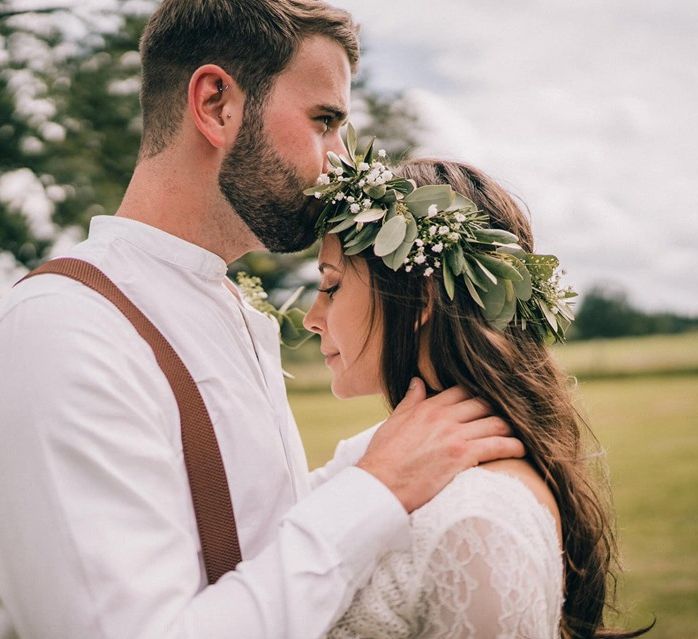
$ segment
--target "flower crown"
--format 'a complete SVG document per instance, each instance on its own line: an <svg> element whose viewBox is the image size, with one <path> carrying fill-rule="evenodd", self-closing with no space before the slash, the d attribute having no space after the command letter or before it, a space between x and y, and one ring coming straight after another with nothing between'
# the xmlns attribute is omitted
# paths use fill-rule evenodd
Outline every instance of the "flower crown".
<svg viewBox="0 0 698 639"><path fill-rule="evenodd" d="M554 256L527 253L519 246L517 235L489 227L489 216L478 209L473 202L447 185L428 185L417 188L414 181L395 175L387 164L385 150L379 150L374 158L373 140L363 153L357 153L357 135L350 123L347 134L348 159L329 152L328 157L333 169L329 173L320 175L316 185L303 192L326 202L316 224L317 235L337 234L347 256L356 255L369 248L391 269L417 273L429 278L439 269L442 274L443 285L450 299L454 300L457 281L461 282L490 325L500 330L512 325L531 330L542 339L562 342L574 316L566 300L577 295L571 289L559 287L558 259Z"/></svg>

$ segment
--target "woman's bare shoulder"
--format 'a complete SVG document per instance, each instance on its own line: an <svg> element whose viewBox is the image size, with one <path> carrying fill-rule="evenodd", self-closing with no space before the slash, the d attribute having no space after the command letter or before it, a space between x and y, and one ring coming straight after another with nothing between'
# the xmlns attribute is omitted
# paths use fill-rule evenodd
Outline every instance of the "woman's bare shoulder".
<svg viewBox="0 0 698 639"><path fill-rule="evenodd" d="M532 493L537 500L551 512L556 524L557 534L559 544L562 537L560 513L555 499L553 493L540 475L528 461L521 459L505 459L481 464L480 468L496 473L507 474L515 477L521 481Z"/></svg>

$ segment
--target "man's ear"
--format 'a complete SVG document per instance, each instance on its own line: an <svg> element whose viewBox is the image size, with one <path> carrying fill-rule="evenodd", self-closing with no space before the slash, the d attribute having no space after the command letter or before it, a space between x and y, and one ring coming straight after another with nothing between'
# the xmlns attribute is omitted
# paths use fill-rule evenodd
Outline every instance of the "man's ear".
<svg viewBox="0 0 698 639"><path fill-rule="evenodd" d="M233 78L220 67L211 63L198 68L191 76L188 89L188 108L195 125L204 138L215 148L229 148L233 144L241 125L244 111L245 95Z"/></svg>

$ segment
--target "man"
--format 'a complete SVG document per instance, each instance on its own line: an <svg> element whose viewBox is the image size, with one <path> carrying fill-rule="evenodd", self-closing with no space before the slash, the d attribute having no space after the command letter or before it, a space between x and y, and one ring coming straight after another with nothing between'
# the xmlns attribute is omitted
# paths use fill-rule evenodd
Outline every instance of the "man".
<svg viewBox="0 0 698 639"><path fill-rule="evenodd" d="M312 242L312 214L300 192L325 168L327 151L343 151L339 130L348 110L351 74L359 54L354 28L347 14L311 0L165 0L150 20L142 39L144 132L139 163L116 216L94 218L88 239L69 254L101 269L162 332L184 362L200 390L214 426L235 511L244 562L208 586L183 457L178 409L172 392L147 343L105 298L73 280L45 274L17 285L0 308L0 473L0 637L47 638L255 637L319 638L344 610L381 555L398 546L408 527L408 513L428 501L460 470L494 457L523 455L520 443L508 437L482 437L506 432L502 421L487 417L486 407L453 389L428 400L419 381L358 460L350 445L315 478L312 492L302 447L287 402L279 363L277 336L271 321L241 304L226 279L227 265L252 249L299 250Z"/></svg>

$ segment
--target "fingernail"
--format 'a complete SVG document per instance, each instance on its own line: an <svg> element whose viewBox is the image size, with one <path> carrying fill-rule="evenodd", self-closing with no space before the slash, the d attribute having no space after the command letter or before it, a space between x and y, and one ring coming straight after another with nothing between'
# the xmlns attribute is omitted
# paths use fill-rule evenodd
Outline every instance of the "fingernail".
<svg viewBox="0 0 698 639"><path fill-rule="evenodd" d="M417 383L417 378L415 377L413 377L410 382L409 387L410 390L412 390L416 387Z"/></svg>

